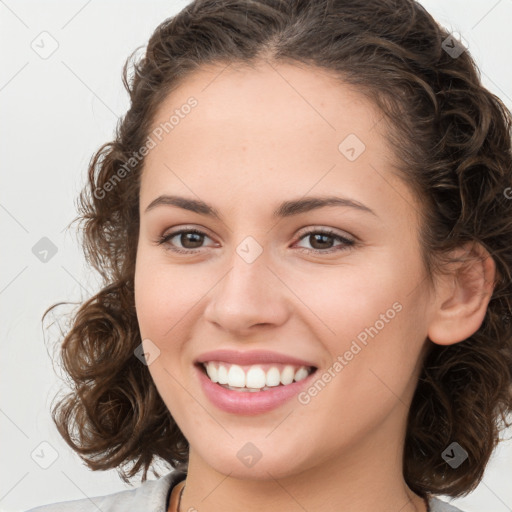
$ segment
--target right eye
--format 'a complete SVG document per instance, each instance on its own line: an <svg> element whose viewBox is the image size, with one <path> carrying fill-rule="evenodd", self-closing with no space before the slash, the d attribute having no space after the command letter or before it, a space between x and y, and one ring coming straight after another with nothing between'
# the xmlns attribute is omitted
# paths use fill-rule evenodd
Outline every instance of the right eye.
<svg viewBox="0 0 512 512"><path fill-rule="evenodd" d="M182 248L176 247L174 243L170 243L172 239L179 236L180 243L200 244L205 237L210 238L205 233L196 229L192 229L181 229L167 234L160 237L158 241L158 245L164 245L166 249L179 253L189 254L190 253L195 253L199 248L195 247L191 248ZM185 235L194 235L192 236L186 237Z"/></svg>

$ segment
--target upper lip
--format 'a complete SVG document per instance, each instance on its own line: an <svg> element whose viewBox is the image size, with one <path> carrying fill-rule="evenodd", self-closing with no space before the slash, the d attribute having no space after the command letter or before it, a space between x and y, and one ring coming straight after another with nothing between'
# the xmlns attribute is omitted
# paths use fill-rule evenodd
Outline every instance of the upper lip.
<svg viewBox="0 0 512 512"><path fill-rule="evenodd" d="M293 357L287 355L265 350L245 351L238 351L225 349L221 349L204 353L195 360L196 363L204 363L210 361L222 361L228 363L240 365L265 364L279 363L299 366L316 367L312 362Z"/></svg>

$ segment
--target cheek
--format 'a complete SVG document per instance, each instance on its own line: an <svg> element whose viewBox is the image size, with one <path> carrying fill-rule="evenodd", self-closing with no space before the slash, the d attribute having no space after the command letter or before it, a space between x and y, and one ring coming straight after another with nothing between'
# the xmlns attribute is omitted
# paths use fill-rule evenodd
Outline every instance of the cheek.
<svg viewBox="0 0 512 512"><path fill-rule="evenodd" d="M304 282L296 295L307 298L305 302L321 321L317 335L329 353L332 363L342 358L341 362L333 372L336 376L332 389L337 388L338 398L342 397L355 408L362 397L377 397L377 401L385 399L390 392L386 385L400 394L407 386L415 370L421 348L425 340L426 332L422 312L421 292L418 287L415 293L410 293L416 285L405 268L408 262L390 258L381 258L372 265L340 267L327 278L315 279L313 284ZM416 273L416 281L422 276L418 269ZM412 268L416 263L411 259L408 264Z"/></svg>
<svg viewBox="0 0 512 512"><path fill-rule="evenodd" d="M393 266L387 266L382 257L379 261L359 263L327 268L318 268L313 277L311 270L306 277L288 273L284 279L297 296L296 307L302 318L312 318L310 325L318 325L317 333L321 338L338 351L347 350L351 340L359 335L364 340L365 329L377 323L380 331L384 325L381 315L392 322L397 315L395 309L401 305L393 307L396 302L400 303L403 295L400 277Z"/></svg>
<svg viewBox="0 0 512 512"><path fill-rule="evenodd" d="M162 339L169 330L190 312L199 299L205 295L212 285L208 285L209 279L202 279L202 274L192 265L171 265L167 262L162 262L161 258L157 259L141 252L138 257L135 274L135 299L137 314L142 334L151 332L153 336Z"/></svg>

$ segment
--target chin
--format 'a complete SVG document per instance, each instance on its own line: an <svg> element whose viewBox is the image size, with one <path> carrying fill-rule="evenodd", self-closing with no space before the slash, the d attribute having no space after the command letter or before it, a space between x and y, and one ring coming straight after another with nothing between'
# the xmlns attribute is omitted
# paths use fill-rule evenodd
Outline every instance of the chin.
<svg viewBox="0 0 512 512"><path fill-rule="evenodd" d="M236 447L232 446L228 447L220 453L214 453L208 452L202 457L205 462L216 471L222 474L241 480L259 480L263 481L275 478L280 479L299 473L306 469L307 464L305 460L292 460L291 454L297 455L298 450L295 448L290 448L290 455L273 450L271 446L263 447L260 452L256 447L258 443L256 441L253 446L250 442L245 443L236 443Z"/></svg>

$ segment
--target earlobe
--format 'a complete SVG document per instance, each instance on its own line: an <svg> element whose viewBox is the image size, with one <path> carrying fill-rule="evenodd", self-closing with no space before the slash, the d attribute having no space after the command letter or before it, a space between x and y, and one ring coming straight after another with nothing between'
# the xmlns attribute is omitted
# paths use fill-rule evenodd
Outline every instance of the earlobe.
<svg viewBox="0 0 512 512"><path fill-rule="evenodd" d="M450 270L448 274L441 277L436 281L435 300L433 313L428 332L429 339L436 344L449 345L465 340L474 334L480 327L484 319L490 299L493 294L496 269L494 260L483 246L477 243L468 243L454 251L452 256L463 259L449 265Z"/></svg>

